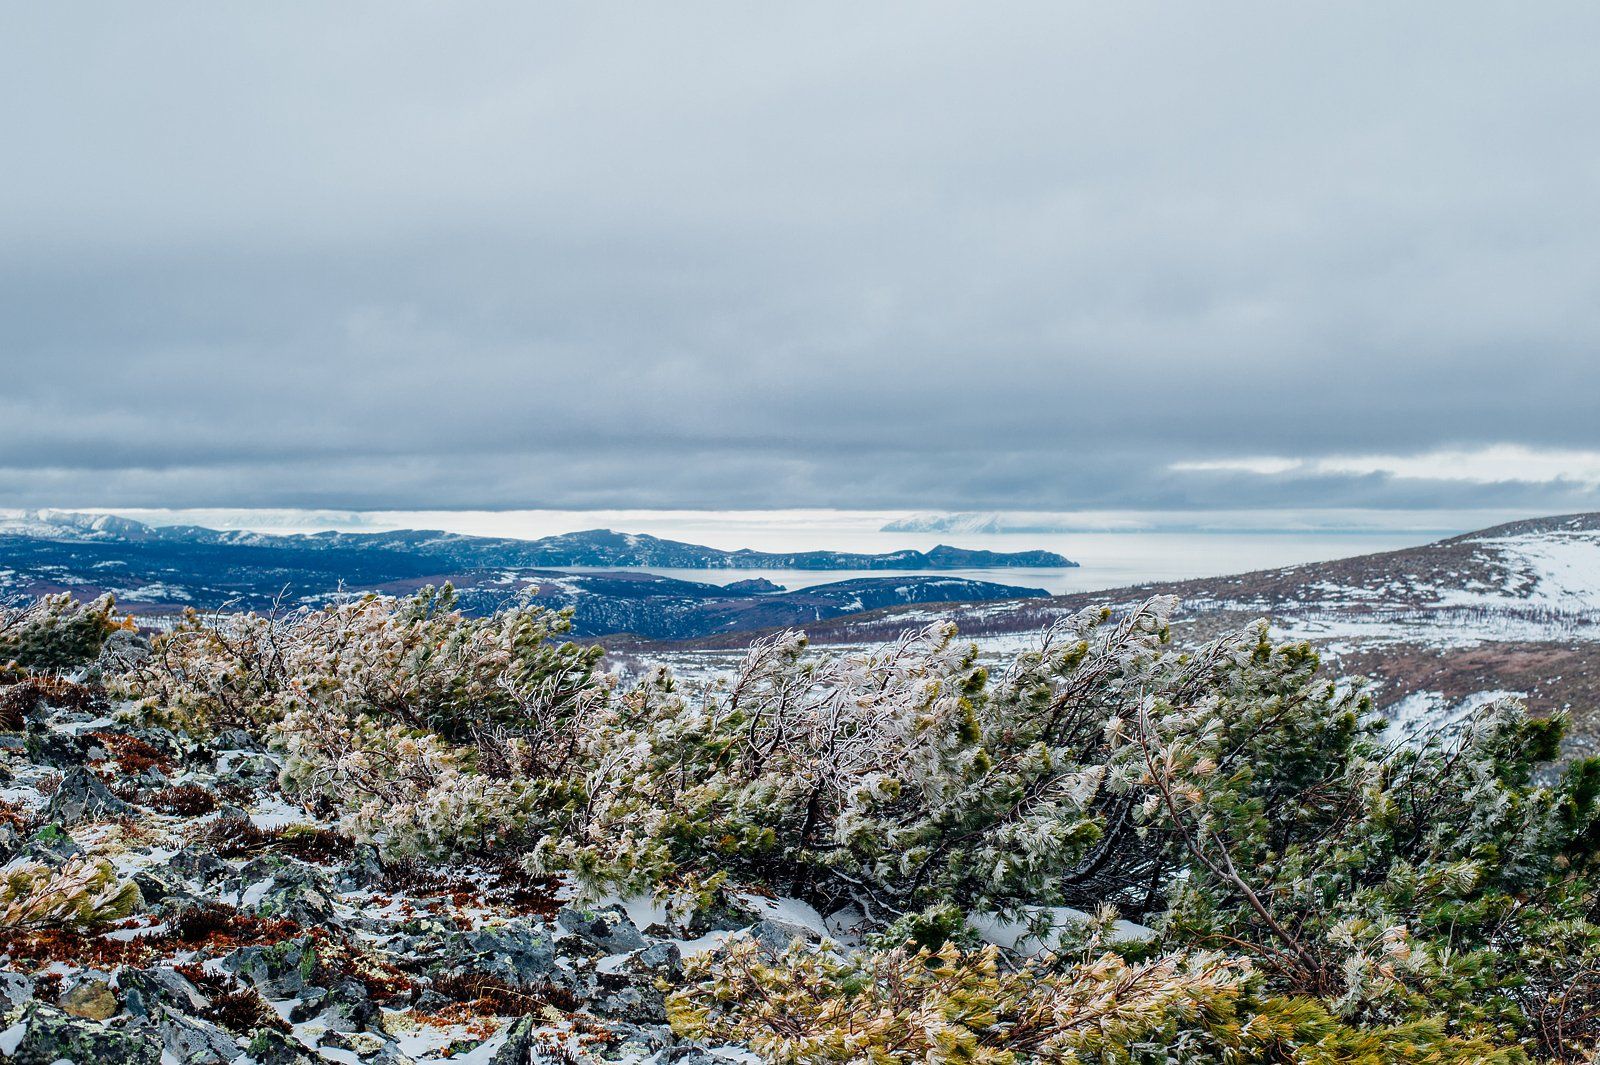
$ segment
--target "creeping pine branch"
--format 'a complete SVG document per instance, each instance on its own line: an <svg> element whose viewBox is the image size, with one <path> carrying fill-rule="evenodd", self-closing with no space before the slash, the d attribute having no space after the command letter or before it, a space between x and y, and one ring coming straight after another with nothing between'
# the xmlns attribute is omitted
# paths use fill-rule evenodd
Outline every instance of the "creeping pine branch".
<svg viewBox="0 0 1600 1065"><path fill-rule="evenodd" d="M1232 888L1300 965L1311 990L1319 994L1327 992L1330 979L1323 961L1298 937L1284 927L1257 893L1238 871L1225 841L1212 829L1190 824L1173 789L1169 771L1159 764L1155 749L1154 726L1150 718L1147 700L1141 700L1136 719L1135 735L1147 772L1178 835L1188 853L1214 875ZM1204 845L1209 841L1215 849L1215 858ZM1266 948L1273 956L1282 957L1284 952Z"/></svg>

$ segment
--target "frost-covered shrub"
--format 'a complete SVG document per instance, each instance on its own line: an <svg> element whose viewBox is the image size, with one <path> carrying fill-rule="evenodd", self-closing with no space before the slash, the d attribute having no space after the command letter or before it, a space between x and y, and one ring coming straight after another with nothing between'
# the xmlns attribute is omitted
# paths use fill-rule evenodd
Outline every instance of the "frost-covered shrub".
<svg viewBox="0 0 1600 1065"><path fill-rule="evenodd" d="M195 731L229 727L264 727L298 706L314 704L434 732L461 743L490 728L539 737L556 733L576 702L590 691L601 650L556 639L570 630L570 617L532 606L510 608L489 617L470 617L455 609L452 589L427 588L408 598L367 595L316 610L300 609L280 615L234 614L203 616L190 611L178 627L154 639L150 658L123 678L125 693L144 699L149 712Z"/></svg>
<svg viewBox="0 0 1600 1065"><path fill-rule="evenodd" d="M397 724L382 724L366 716L315 706L293 710L269 733L287 757L282 782L286 790L309 804L333 813L343 831L357 838L374 842L390 857L442 857L453 853L482 851L518 838L539 806L545 787L531 778L499 779L472 770L472 751L428 733Z"/></svg>
<svg viewBox="0 0 1600 1065"><path fill-rule="evenodd" d="M910 916L919 942L936 949L978 910L1047 921L1051 907L1111 908L1154 929L1151 940L1110 948L1131 967L1192 964L1220 949L1254 1018L1251 1039L1280 1028L1298 1041L1276 1059L1403 1061L1405 1040L1444 1047L1436 1060L1471 1060L1453 1039L1520 1046L1532 1057L1577 1061L1600 1042L1599 762L1579 761L1555 774L1561 722L1530 720L1519 705L1497 702L1457 730L1416 743L1390 743L1362 692L1326 678L1307 644L1274 642L1264 622L1196 648L1174 645L1167 622L1175 602L1158 598L1117 618L1092 610L1065 621L992 674L946 624L873 649L816 655L797 632L757 642L732 678L686 691L662 668L625 687L593 677L595 652L556 642L565 620L530 608L465 619L443 594L401 600L372 597L280 618L191 623L165 641L130 686L207 728L238 717L287 754L286 788L395 856L501 848L534 870L574 872L591 889L652 889L678 901L716 894L729 882L800 896L825 913L849 907L876 929ZM1056 943L1056 968L1097 965L1107 950L1074 933ZM1315 1056L1318 1030L1347 1058ZM749 1002L726 1010L748 1020Z"/></svg>
<svg viewBox="0 0 1600 1065"><path fill-rule="evenodd" d="M108 636L124 626L114 616L114 598L107 594L87 603L80 602L67 593L39 597L22 606L0 606L0 664L13 661L30 670L46 671L75 669L94 662Z"/></svg>
<svg viewBox="0 0 1600 1065"><path fill-rule="evenodd" d="M936 951L903 947L844 955L796 944L778 955L747 939L721 952L701 955L686 963L686 986L668 999L669 1019L682 1036L749 1046L766 1061L789 1063L970 1061L1001 1065L1037 1061L1131 1065L1144 1062L1290 1061L1314 1063L1509 1063L1525 1060L1515 1048L1446 1034L1444 1018L1362 1030L1342 1023L1312 999L1261 998L1249 964L1217 953L1172 954L1137 964L1110 953L1058 968L1003 968L994 946L967 953L949 944Z"/></svg>
<svg viewBox="0 0 1600 1065"><path fill-rule="evenodd" d="M18 860L0 869L0 929L22 931L56 927L78 927L119 919L130 914L143 903L138 887L130 881L120 880L111 864L103 859L81 856L68 859L60 868L52 868L42 862Z"/></svg>
<svg viewBox="0 0 1600 1065"><path fill-rule="evenodd" d="M1009 912L1059 903L1091 910L1108 903L1157 928L1153 951L1229 945L1274 992L1314 997L1344 1020L1403 1025L1432 1015L1442 1000L1465 1033L1514 1032L1531 1047L1600 1036L1600 994L1585 974L1600 967L1595 871L1600 767L1580 761L1552 786L1534 784L1533 767L1555 756L1561 723L1530 720L1518 706L1497 703L1462 730L1412 746L1388 744L1366 697L1319 675L1317 658L1304 643L1273 644L1263 623L1196 649L1171 646L1166 621L1172 603L1155 600L1112 625L1094 612L1071 620L992 681L946 627L935 627L880 650L813 657L792 634L759 644L727 686L690 698L659 673L627 691L584 733L576 815L549 831L529 858L536 868L569 868L594 881L636 887L726 869L829 908L852 904L875 923L939 902Z"/></svg>
<svg viewBox="0 0 1600 1065"><path fill-rule="evenodd" d="M391 854L434 854L479 850L517 838L573 753L575 731L593 706L605 700L609 688L593 674L602 650L559 640L570 628L569 616L530 606L513 607L489 617L469 617L456 610L449 586L402 599L374 595L278 616L243 614L202 617L191 612L178 628L155 639L150 658L120 680L124 692L142 697L148 718L199 732L242 726L262 734L288 755L283 784L291 793L332 813L352 835L377 842Z"/></svg>
<svg viewBox="0 0 1600 1065"><path fill-rule="evenodd" d="M790 632L755 644L733 682L694 701L680 696L668 675L659 672L622 694L608 719L594 721L581 737L586 803L575 822L544 842L538 860L551 865L568 864L593 877L626 884L668 876L685 860L713 859L803 890L817 865L856 865L851 848L866 844L865 833L882 832L871 813L891 802L921 810L957 789L977 770L973 705L966 695L984 683L971 646L955 643L953 627L941 626L905 638L887 648L841 657L806 657L804 637Z"/></svg>
<svg viewBox="0 0 1600 1065"><path fill-rule="evenodd" d="M1104 723L1138 702L1138 684L1164 682L1158 668L1169 602L1152 603L1102 634L1100 613L1085 614L1047 635L1040 650L1025 656L995 685L950 625L936 625L883 648L832 656L807 656L803 637L792 632L756 644L731 682L692 701L660 674L622 693L614 725L586 733L584 790L590 800L568 831L545 841L534 860L621 882L656 877L695 863L731 864L798 893L814 892L886 916L954 896L975 903L1074 901L1101 889L1076 887L1093 877L1095 848L1107 833L1101 810L1111 786Z"/></svg>
<svg viewBox="0 0 1600 1065"><path fill-rule="evenodd" d="M111 684L123 695L142 700L147 720L201 734L232 727L261 727L283 713L280 702L291 697L302 684L294 654L304 616L285 619L249 613L229 613L203 617L191 608L173 629L152 639L151 654Z"/></svg>
<svg viewBox="0 0 1600 1065"><path fill-rule="evenodd" d="M555 639L571 630L570 615L528 606L507 609L488 617L470 617L454 609L454 592L447 586L440 591L428 588L407 599L371 596L335 606L305 619L297 645L297 674L318 702L437 733L454 742L470 741L485 727L499 727L541 737L558 731L565 716L592 688L594 668L603 651Z"/></svg>

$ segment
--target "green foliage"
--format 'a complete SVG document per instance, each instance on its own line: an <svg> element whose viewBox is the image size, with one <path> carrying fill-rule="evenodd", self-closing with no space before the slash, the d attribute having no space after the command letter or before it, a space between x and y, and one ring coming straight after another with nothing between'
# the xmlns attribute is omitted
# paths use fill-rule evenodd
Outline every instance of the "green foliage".
<svg viewBox="0 0 1600 1065"><path fill-rule="evenodd" d="M1312 998L1259 998L1249 964L1214 953L1180 953L1135 965L1110 952L1057 969L1003 967L993 946L974 951L904 947L847 955L795 945L779 955L747 939L723 951L689 960L685 986L668 999L669 1020L681 1036L750 1046L765 1060L782 1063L959 1061L1003 1065L1024 1061L1074 1062L1089 1065L1141 1065L1146 1062L1262 1062L1506 1065L1527 1060L1516 1048L1449 1034L1441 1018L1360 1029L1340 1020Z"/></svg>
<svg viewBox="0 0 1600 1065"><path fill-rule="evenodd" d="M107 594L85 605L67 593L40 597L22 608L0 608L0 665L11 660L30 670L44 672L74 669L93 663L108 636L122 626L114 617L114 598Z"/></svg>
<svg viewBox="0 0 1600 1065"><path fill-rule="evenodd" d="M270 725L298 706L316 705L436 733L453 742L465 742L500 728L524 735L554 731L590 689L602 650L555 639L570 631L570 616L526 605L486 617L470 617L455 609L454 591L447 585L442 589L426 588L406 599L369 595L316 610L300 610L280 617L238 613L204 618L191 610L174 630L155 638L150 659L124 679L126 694L144 699L158 716L193 731Z"/></svg>
<svg viewBox="0 0 1600 1065"><path fill-rule="evenodd" d="M1091 610L1058 625L1002 669L991 670L944 624L868 650L813 655L798 632L758 642L731 677L687 691L663 668L626 687L594 673L598 651L558 641L567 620L528 607L467 619L444 590L401 600L371 597L284 618L189 619L125 685L160 714L206 728L239 722L264 731L286 756L285 787L392 855L511 850L533 870L570 872L591 890L656 890L680 909L715 909L733 884L758 884L829 911L853 906L880 936L863 952L762 960L749 951L703 968L673 1009L683 1031L752 1042L777 1060L1148 1060L1147 1047L1179 1048L1175 1061L1579 1061L1600 1043L1599 762L1578 761L1554 773L1563 722L1531 720L1514 702L1491 703L1471 720L1429 737L1391 737L1361 691L1326 678L1307 644L1273 642L1264 622L1198 648L1174 646L1166 623L1175 602L1159 598L1118 618ZM1017 974L973 944L978 913L1031 920L1054 953ZM1109 935L1114 911L1152 929L1139 943ZM1070 932L1051 926L1051 906L1096 913Z"/></svg>
<svg viewBox="0 0 1600 1065"><path fill-rule="evenodd" d="M58 927L82 927L120 919L133 913L143 902L137 885L119 879L109 862L98 858L74 857L57 869L39 862L16 861L0 870L0 929L22 931Z"/></svg>

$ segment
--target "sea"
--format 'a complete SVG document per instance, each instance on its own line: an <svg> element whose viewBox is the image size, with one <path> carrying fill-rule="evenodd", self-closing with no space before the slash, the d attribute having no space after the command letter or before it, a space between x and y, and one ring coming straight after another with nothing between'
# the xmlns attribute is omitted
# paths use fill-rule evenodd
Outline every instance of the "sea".
<svg viewBox="0 0 1600 1065"><path fill-rule="evenodd" d="M1087 514L1074 529L1072 515L1055 515L1056 527L997 532L934 528L886 532L884 525L906 523L907 513L888 511L671 511L649 510L582 511L527 509L488 511L118 510L121 514L154 524L193 523L215 528L284 533L327 530L376 531L410 528L528 539L595 528L650 535L720 548L788 552L826 549L876 553L931 548L939 544L998 551L1051 550L1080 564L1075 568L978 568L947 572L967 578L1046 590L1053 594L1107 589L1148 582L1208 577L1393 550L1484 527L1511 516L1492 512L1237 513L1211 526L1193 516L1140 512ZM882 577L910 571L751 569L721 570L660 568L651 571L689 581L723 584L760 577L791 590L866 576ZM914 523L938 526L938 519Z"/></svg>

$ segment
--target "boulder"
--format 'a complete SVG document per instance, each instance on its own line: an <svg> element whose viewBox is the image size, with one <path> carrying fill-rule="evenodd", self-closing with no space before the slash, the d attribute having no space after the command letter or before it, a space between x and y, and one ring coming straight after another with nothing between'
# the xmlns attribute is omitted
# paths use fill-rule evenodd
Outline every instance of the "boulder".
<svg viewBox="0 0 1600 1065"><path fill-rule="evenodd" d="M166 1007L162 1012L159 1028L164 1051L163 1064L196 1065L235 1060L245 1053L230 1034L218 1026L202 1019L192 1017Z"/></svg>
<svg viewBox="0 0 1600 1065"><path fill-rule="evenodd" d="M797 938L805 943L817 943L820 938L813 930L797 924L771 919L764 919L753 924L749 929L747 934L759 942L765 949L781 955Z"/></svg>
<svg viewBox="0 0 1600 1065"><path fill-rule="evenodd" d="M172 969L160 965L144 969L123 969L118 976L118 983L127 1011L132 1018L159 1022L164 1015L165 1008L173 1008L181 1012L203 1008L207 1003L206 997L186 978Z"/></svg>
<svg viewBox="0 0 1600 1065"><path fill-rule="evenodd" d="M449 933L444 938L442 948L443 960L435 972L456 974L473 973L492 976L518 986L543 986L553 982L557 974L555 944L547 931L525 920L516 920L471 931Z"/></svg>
<svg viewBox="0 0 1600 1065"><path fill-rule="evenodd" d="M103 820L129 813L131 807L113 794L96 776L79 766L68 772L46 808L45 818L68 826L87 820Z"/></svg>
<svg viewBox="0 0 1600 1065"><path fill-rule="evenodd" d="M300 997L305 990L316 963L315 948L307 936L267 946L249 946L240 948L222 959L221 967L248 982L269 999L284 999Z"/></svg>
<svg viewBox="0 0 1600 1065"><path fill-rule="evenodd" d="M625 953L643 948L647 944L644 936L634 925L620 905L613 905L602 908L564 907L557 913L557 921L560 927L609 954Z"/></svg>
<svg viewBox="0 0 1600 1065"><path fill-rule="evenodd" d="M96 1021L104 1021L118 1012L120 1005L108 981L97 976L87 975L78 979L62 993L58 1003L63 1010L75 1016Z"/></svg>
<svg viewBox="0 0 1600 1065"><path fill-rule="evenodd" d="M6 1065L53 1065L65 1061L89 1065L161 1065L162 1044L156 1033L149 1029L117 1029L103 1023L82 1018L50 1005L34 1002L25 1007L15 1021L0 1033L0 1046L14 1045Z"/></svg>
<svg viewBox="0 0 1600 1065"><path fill-rule="evenodd" d="M596 975L598 993L590 1007L599 1015L641 1025L666 1023L665 993L660 985L669 985L681 970L681 955L677 945L669 942L657 942L626 957L616 964L607 966Z"/></svg>

